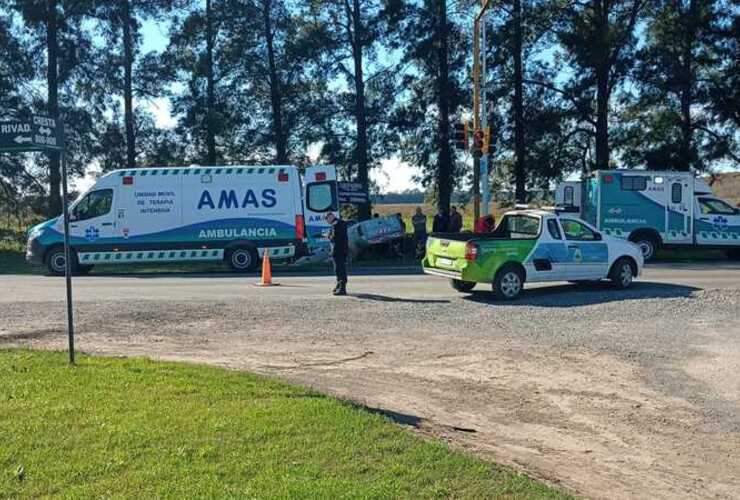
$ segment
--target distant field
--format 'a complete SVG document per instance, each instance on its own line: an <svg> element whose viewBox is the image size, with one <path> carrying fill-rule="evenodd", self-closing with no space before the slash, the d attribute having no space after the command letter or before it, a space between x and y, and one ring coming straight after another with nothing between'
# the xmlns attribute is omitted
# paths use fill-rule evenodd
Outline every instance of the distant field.
<svg viewBox="0 0 740 500"><path fill-rule="evenodd" d="M716 176L716 180L712 183L711 187L715 194L719 197L726 200L736 206L740 206L740 172L736 172L732 173L726 173Z"/></svg>

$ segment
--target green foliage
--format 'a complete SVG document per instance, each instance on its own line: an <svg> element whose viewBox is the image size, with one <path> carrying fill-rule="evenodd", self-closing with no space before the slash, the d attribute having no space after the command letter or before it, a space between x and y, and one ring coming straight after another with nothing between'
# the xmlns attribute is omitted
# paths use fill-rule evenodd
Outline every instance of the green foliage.
<svg viewBox="0 0 740 500"><path fill-rule="evenodd" d="M71 497L258 497L262 498L311 497L359 497L563 498L567 496L524 477L450 449L444 444L422 440L381 416L302 388L248 374L203 366L155 362L139 359L116 359L79 356L77 366L67 366L65 353L0 350L0 441L0 491L11 498L65 495Z"/></svg>

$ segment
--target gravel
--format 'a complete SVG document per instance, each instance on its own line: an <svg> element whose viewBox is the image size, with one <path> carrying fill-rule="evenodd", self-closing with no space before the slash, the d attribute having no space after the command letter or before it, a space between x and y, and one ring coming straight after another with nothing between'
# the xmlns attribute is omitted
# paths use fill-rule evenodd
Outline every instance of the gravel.
<svg viewBox="0 0 740 500"><path fill-rule="evenodd" d="M740 456L728 454L727 447L740 445L740 371L736 362L740 353L740 290L700 290L681 286L637 283L632 289L618 293L605 286L531 290L515 303L495 303L487 292L441 299L419 299L390 295L359 294L346 298L319 298L251 296L246 300L173 302L167 301L96 301L79 303L77 317L80 348L94 353L139 355L213 363L283 377L376 407L416 415L430 422L427 431L546 478L556 477L574 491L595 496L630 497L648 491L656 498L717 496L729 498L740 486L729 470L740 470ZM0 344L63 348L65 344L63 303L22 303L0 304ZM478 433L447 436L440 428L477 429ZM701 461L680 454L687 449L701 450Z"/></svg>

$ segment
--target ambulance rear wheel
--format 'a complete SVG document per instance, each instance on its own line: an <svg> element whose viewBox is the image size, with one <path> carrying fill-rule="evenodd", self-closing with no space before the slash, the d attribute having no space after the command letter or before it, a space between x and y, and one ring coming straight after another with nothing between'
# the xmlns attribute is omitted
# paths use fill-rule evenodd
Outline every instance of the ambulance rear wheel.
<svg viewBox="0 0 740 500"><path fill-rule="evenodd" d="M231 269L236 272L249 272L257 269L259 262L257 252L252 248L241 247L229 250L226 256L226 261Z"/></svg>
<svg viewBox="0 0 740 500"><path fill-rule="evenodd" d="M476 285L476 282L471 282L455 279L451 279L450 282L452 287L457 291L463 293L469 293L473 290Z"/></svg>
<svg viewBox="0 0 740 500"><path fill-rule="evenodd" d="M63 246L57 246L48 251L45 257L45 264L49 275L54 276L64 276L66 273L66 258L64 248ZM72 250L72 273L75 274L78 270L76 251Z"/></svg>
<svg viewBox="0 0 740 500"><path fill-rule="evenodd" d="M652 260L656 255L659 245L659 241L655 236L648 234L641 234L634 237L630 240L640 248L645 262Z"/></svg>

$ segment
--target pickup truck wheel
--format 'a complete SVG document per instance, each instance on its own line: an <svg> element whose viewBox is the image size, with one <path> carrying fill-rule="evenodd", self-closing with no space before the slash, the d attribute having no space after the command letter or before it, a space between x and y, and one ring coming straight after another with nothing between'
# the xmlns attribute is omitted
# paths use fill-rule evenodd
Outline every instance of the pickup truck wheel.
<svg viewBox="0 0 740 500"><path fill-rule="evenodd" d="M631 263L625 258L621 258L613 265L610 273L609 278L613 285L618 289L622 290L630 287L633 281L634 275Z"/></svg>
<svg viewBox="0 0 740 500"><path fill-rule="evenodd" d="M514 266L508 265L502 268L497 274L492 286L495 298L499 300L513 300L520 294L523 288L524 280L522 272Z"/></svg>
<svg viewBox="0 0 740 500"><path fill-rule="evenodd" d="M463 281L464 280L451 279L450 282L452 287L457 291L463 293L469 293L473 290L477 283L473 282Z"/></svg>

